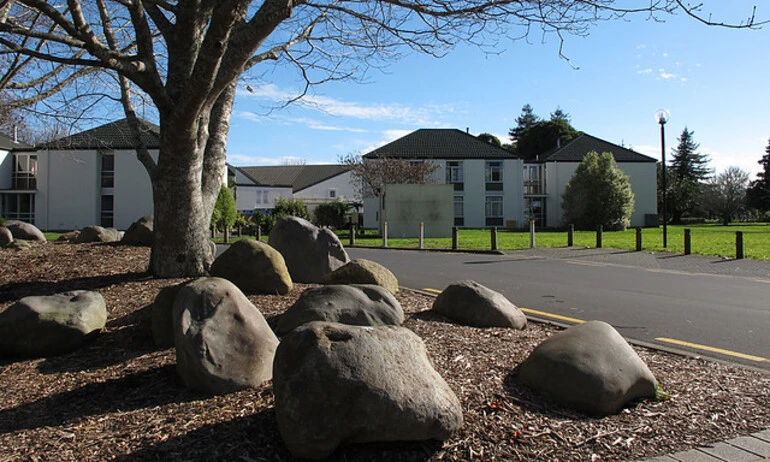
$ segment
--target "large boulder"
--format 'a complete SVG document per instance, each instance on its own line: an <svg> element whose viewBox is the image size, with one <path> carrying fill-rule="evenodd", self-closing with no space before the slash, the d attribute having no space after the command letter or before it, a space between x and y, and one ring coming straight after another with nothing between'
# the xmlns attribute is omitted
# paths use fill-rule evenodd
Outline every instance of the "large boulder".
<svg viewBox="0 0 770 462"><path fill-rule="evenodd" d="M375 285L328 285L317 288L309 289L302 293L298 300L280 316L275 328L277 335L282 336L301 325L313 321L325 321L351 325L368 326L401 325L404 320L404 314L401 305L391 293L382 287Z"/></svg>
<svg viewBox="0 0 770 462"><path fill-rule="evenodd" d="M313 322L294 330L282 340L276 353L273 376L276 414L279 430L290 452L298 458L321 459L328 457L339 445L364 442L445 439L462 426L463 418L460 402L444 380L432 367L422 340L408 329L394 326L372 327L350 326L335 323Z"/></svg>
<svg viewBox="0 0 770 462"><path fill-rule="evenodd" d="M503 295L474 281L467 280L453 283L446 288L434 301L432 310L452 320L465 325L476 327L502 327L518 329L525 329L527 322L526 316L511 302Z"/></svg>
<svg viewBox="0 0 770 462"><path fill-rule="evenodd" d="M43 357L70 352L82 346L90 338L104 329L107 317L107 309L103 298L100 293L81 290L47 296L29 296L21 299L0 314L0 352L9 356Z"/></svg>
<svg viewBox="0 0 770 462"><path fill-rule="evenodd" d="M251 239L243 239L233 244L213 262L210 272L212 276L228 279L246 293L285 294L292 290L293 284L282 255L276 250L264 243Z"/></svg>
<svg viewBox="0 0 770 462"><path fill-rule="evenodd" d="M628 403L641 398L654 398L656 394L656 380L647 366L617 331L606 322L592 321L568 329L552 336L539 345L518 368L519 380L529 387L564 405L572 407L589 414L602 416L617 413Z"/></svg>
<svg viewBox="0 0 770 462"><path fill-rule="evenodd" d="M325 278L324 284L373 284L381 286L395 295L398 291L398 280L392 272L382 265L373 261L364 259L357 259L351 261L336 269Z"/></svg>
<svg viewBox="0 0 770 462"><path fill-rule="evenodd" d="M173 306L174 340L176 348L177 372L188 387L216 394L226 393L250 387L257 387L272 377L272 365L278 340L259 311L233 283L221 278L201 278L182 286L176 295Z"/></svg>
<svg viewBox="0 0 770 462"><path fill-rule="evenodd" d="M121 240L121 243L126 245L143 246L152 246L153 240L153 228L154 220L153 215L147 215L132 223L125 232Z"/></svg>
<svg viewBox="0 0 770 462"><path fill-rule="evenodd" d="M11 243L14 239L12 234L10 230L4 226L0 226L0 247L4 247Z"/></svg>
<svg viewBox="0 0 770 462"><path fill-rule="evenodd" d="M16 220L7 220L3 225L10 230L14 238L15 239L45 242L46 239L43 233L35 226L29 223Z"/></svg>
<svg viewBox="0 0 770 462"><path fill-rule="evenodd" d="M83 228L75 239L75 243L84 243L103 242L101 243L115 242L119 241L121 237L119 231L114 228L106 228L99 226L88 226Z"/></svg>
<svg viewBox="0 0 770 462"><path fill-rule="evenodd" d="M179 291L188 282L184 282L179 284L162 288L156 296L151 307L151 324L154 343L159 347L164 348L174 347L174 335L173 310L174 302Z"/></svg>
<svg viewBox="0 0 770 462"><path fill-rule="evenodd" d="M327 275L349 261L348 256L337 236L327 228L319 228L308 221L297 217L280 217L269 234L268 244L280 252L283 256L293 282L310 283L322 283Z"/></svg>

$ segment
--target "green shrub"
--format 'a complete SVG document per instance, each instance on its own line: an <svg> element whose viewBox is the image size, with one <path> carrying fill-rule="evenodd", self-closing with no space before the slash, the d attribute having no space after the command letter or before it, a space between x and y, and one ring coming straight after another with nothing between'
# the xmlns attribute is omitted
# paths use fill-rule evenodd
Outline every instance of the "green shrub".
<svg viewBox="0 0 770 462"><path fill-rule="evenodd" d="M331 202L319 204L314 210L314 223L318 226L324 226L336 229L344 227L345 223L345 216L349 208L349 205L340 201L334 201L336 202Z"/></svg>
<svg viewBox="0 0 770 462"><path fill-rule="evenodd" d="M301 199L286 199L281 197L276 200L272 213L272 214L276 219L285 216L293 216L309 220L310 218L309 212L307 207Z"/></svg>
<svg viewBox="0 0 770 462"><path fill-rule="evenodd" d="M276 217L274 215L265 213L260 211L256 211L250 218L250 221L254 227L254 234L256 234L256 227L259 226L264 234L269 234L276 221Z"/></svg>
<svg viewBox="0 0 770 462"><path fill-rule="evenodd" d="M219 231L223 231L227 228L231 228L235 223L238 216L234 199L229 189L226 185L222 185L213 212L211 222Z"/></svg>

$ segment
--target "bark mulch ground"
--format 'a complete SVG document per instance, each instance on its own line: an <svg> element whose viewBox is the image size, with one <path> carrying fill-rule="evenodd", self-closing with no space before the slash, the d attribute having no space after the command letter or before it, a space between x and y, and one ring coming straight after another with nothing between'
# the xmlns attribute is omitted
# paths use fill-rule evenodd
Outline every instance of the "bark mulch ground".
<svg viewBox="0 0 770 462"><path fill-rule="evenodd" d="M223 396L209 396L184 388L175 373L175 350L156 348L152 341L149 306L160 288L182 281L178 279L153 279L146 274L149 249L97 244L48 244L24 251L0 250L0 312L22 296L50 294L75 289L97 290L105 297L110 315L105 332L80 351L51 358L26 360L0 359L0 460L60 461L131 460L217 460L270 461L293 460L281 440L275 420L271 384ZM517 383L514 368L541 342L558 328L532 322L525 331L460 327L427 312L433 298L404 289L398 297L408 315L405 324L424 340L434 365L453 388L463 405L465 422L463 429L446 442L401 442L358 445L338 450L331 459L352 461L581 460L635 460L673 452L770 428L770 375L733 366L636 347L671 398L667 401L643 401L613 416L595 419L552 404ZM307 286L298 284L287 296L249 296L269 321L283 312Z"/></svg>

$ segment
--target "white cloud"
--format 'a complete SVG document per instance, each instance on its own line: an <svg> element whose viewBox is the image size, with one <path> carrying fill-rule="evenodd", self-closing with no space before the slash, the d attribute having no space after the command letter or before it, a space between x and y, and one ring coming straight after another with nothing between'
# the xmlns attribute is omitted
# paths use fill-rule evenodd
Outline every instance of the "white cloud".
<svg viewBox="0 0 770 462"><path fill-rule="evenodd" d="M653 72L653 69L649 68L647 68L637 71L638 74L649 74Z"/></svg>
<svg viewBox="0 0 770 462"><path fill-rule="evenodd" d="M275 157L254 156L243 154L236 154L228 153L227 158L227 162L235 166L264 166L279 165L296 164L304 160L303 158L292 156L285 156L274 158Z"/></svg>
<svg viewBox="0 0 770 462"><path fill-rule="evenodd" d="M666 80L678 78L677 74L671 73L666 72L665 69L661 68L659 70L659 75L662 79Z"/></svg>

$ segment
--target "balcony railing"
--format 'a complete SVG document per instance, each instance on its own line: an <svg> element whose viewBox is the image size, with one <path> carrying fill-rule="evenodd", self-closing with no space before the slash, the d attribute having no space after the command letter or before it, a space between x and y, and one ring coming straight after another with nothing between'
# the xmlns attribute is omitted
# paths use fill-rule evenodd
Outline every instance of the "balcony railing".
<svg viewBox="0 0 770 462"><path fill-rule="evenodd" d="M524 180L524 195L546 195L545 186L545 182L541 180Z"/></svg>

